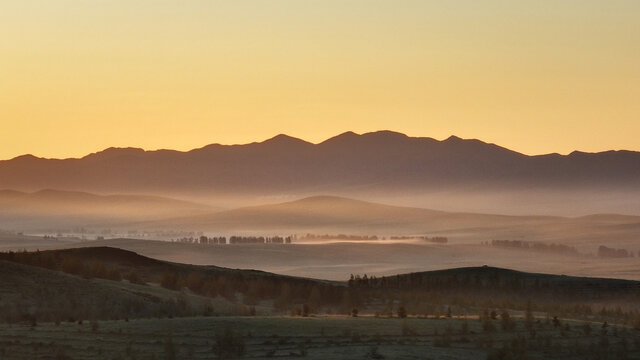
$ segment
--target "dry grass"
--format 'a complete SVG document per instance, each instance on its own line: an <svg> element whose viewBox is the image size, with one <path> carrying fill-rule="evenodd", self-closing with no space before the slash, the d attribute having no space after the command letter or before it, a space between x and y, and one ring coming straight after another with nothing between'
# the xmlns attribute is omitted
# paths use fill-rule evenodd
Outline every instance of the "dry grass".
<svg viewBox="0 0 640 360"><path fill-rule="evenodd" d="M526 330L521 320L517 320L516 330L502 331L497 320L495 332L485 333L477 319L391 319L367 317L352 318L340 317L295 318L281 317L215 317L148 320L108 321L79 325L74 323L40 324L36 327L0 325L0 353L3 359L165 359L174 351L177 359L214 359L216 335L228 329L241 337L246 347L245 358L260 358L275 357L284 358L305 357L311 359L364 359L369 358L392 359L481 359L503 348L510 352L523 351L516 358L545 359L573 359L596 358L601 353L612 359L621 358L623 349L627 358L640 358L640 339L637 332L621 327L609 327L606 335L601 335L599 324L593 324L593 332L587 336L582 329L582 322L564 321L560 329L543 320L535 324L535 335ZM468 325L468 331L463 330L465 321ZM520 339L516 350L515 339ZM565 323L570 327L562 331Z"/></svg>

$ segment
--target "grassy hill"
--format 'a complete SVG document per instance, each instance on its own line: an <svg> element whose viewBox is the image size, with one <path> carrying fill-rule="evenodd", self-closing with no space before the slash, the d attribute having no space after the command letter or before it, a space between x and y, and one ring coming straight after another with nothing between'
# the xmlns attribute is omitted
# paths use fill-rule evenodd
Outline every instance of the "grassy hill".
<svg viewBox="0 0 640 360"><path fill-rule="evenodd" d="M100 319L144 317L188 316L207 314L244 314L269 313L275 307L281 310L296 302L303 302L314 289L325 304L336 303L347 286L339 283L278 275L252 270L238 270L209 266L199 266L167 262L148 258L126 250L106 247L95 247L29 252L15 252L0 253L0 262L6 269L0 282L0 291L6 294L6 305L1 312L8 322L29 319L61 320L69 318ZM285 292L286 298L279 298Z"/></svg>
<svg viewBox="0 0 640 360"><path fill-rule="evenodd" d="M191 294L183 294L156 286L136 284L124 281L115 281L94 278L90 279L52 270L5 261L0 261L0 272L2 276L0 283L0 318L4 322L21 322L36 323L42 321L72 321L106 319L140 318L197 315L202 314L206 306L212 306L209 299Z"/></svg>
<svg viewBox="0 0 640 360"><path fill-rule="evenodd" d="M100 319L148 317L187 316L218 313L255 314L277 314L348 313L357 308L363 314L394 315L401 305L408 314L422 315L452 311L460 313L477 313L483 309L498 309L523 310L529 307L536 311L566 317L630 322L640 318L637 307L640 296L640 281L575 277L528 273L489 267L472 267L381 277L356 276L347 282L333 282L285 276L258 271L180 264L156 260L116 248L96 247L34 252L4 253L0 255L3 277L0 283L4 305L0 317L8 321L27 321L31 319L62 320L69 318Z"/></svg>

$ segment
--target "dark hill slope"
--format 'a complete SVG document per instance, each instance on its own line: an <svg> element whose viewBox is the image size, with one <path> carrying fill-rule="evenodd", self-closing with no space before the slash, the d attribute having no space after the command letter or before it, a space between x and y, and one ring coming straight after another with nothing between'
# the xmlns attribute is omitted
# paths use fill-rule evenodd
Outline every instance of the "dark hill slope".
<svg viewBox="0 0 640 360"><path fill-rule="evenodd" d="M120 249L97 247L25 253L3 253L0 262L3 277L0 281L3 305L0 315L9 321L34 318L53 320L67 317L106 318L207 314L207 298L224 299L237 303L249 313L252 306L267 306L275 312L288 314L294 311L349 313L355 308L364 313L387 314L390 303L403 304L409 314L431 314L451 307L458 313L475 313L484 308L524 310L528 305L535 311L558 315L593 319L596 313L599 321L640 318L637 307L640 296L640 281L588 278L529 273L489 267L460 268L375 278L357 276L346 283L331 282L284 276L263 272L171 263L148 258ZM122 274L129 281L121 281L114 273ZM161 286L145 284L158 281Z"/></svg>
<svg viewBox="0 0 640 360"><path fill-rule="evenodd" d="M542 288L552 289L556 293L574 294L579 293L592 298L599 298L603 296L611 296L615 294L640 294L640 282L631 280L581 277L549 274L531 273L486 266L480 267L469 267L398 275L400 283L408 282L412 286L427 287L435 283L449 284L451 286L473 286L503 288L512 288L518 290L538 290Z"/></svg>
<svg viewBox="0 0 640 360"><path fill-rule="evenodd" d="M213 266L200 266L167 262L144 257L133 252L111 247L87 247L79 248L30 252L0 253L0 261L8 261L55 271L89 279L98 279L113 284L121 284L125 280L143 288L157 288L175 293L187 290L202 297L215 298L221 297L235 303L239 300L237 296L241 294L244 305L255 305L264 300L274 300L280 310L289 310L290 304L304 302L314 290L318 293L317 304L334 305L339 302L346 287L341 283L285 276L254 270L241 270L224 268Z"/></svg>
<svg viewBox="0 0 640 360"><path fill-rule="evenodd" d="M148 317L183 316L200 314L205 304L205 299L186 295L184 306L179 305L176 301L181 294L161 288L128 283L121 281L112 281L94 278L90 279L48 269L12 262L0 260L0 321L9 322L70 321L100 319L116 319Z"/></svg>

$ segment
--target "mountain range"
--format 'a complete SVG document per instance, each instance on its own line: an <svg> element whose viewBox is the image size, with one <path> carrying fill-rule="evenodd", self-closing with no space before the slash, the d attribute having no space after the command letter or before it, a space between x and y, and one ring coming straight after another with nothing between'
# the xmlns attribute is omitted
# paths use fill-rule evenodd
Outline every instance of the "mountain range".
<svg viewBox="0 0 640 360"><path fill-rule="evenodd" d="M638 195L640 180L640 153L631 151L609 151L597 153L574 152L567 155L552 154L529 156L489 143L452 137L441 141L425 137L410 137L390 130L359 134L347 132L316 144L281 134L265 141L242 145L211 145L185 152L170 150L147 151L136 148L112 148L80 158L48 159L25 155L0 162L0 188L27 191L50 189L93 192L103 194L145 194L195 199L208 198L292 196L333 195L366 198L371 194L409 198L422 194L520 192L566 192L585 191L589 194L606 194L610 192ZM427 204L410 204L422 207L441 208ZM616 211L624 212L624 206L620 207Z"/></svg>

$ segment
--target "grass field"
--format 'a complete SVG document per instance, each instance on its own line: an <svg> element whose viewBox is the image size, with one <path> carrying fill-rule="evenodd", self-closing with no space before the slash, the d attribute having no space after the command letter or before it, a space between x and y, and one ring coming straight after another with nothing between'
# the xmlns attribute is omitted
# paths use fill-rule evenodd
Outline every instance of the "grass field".
<svg viewBox="0 0 640 360"><path fill-rule="evenodd" d="M605 335L600 323L591 323L591 332L585 332L583 322L562 320L557 328L550 320L540 318L534 323L534 331L526 330L522 319L516 319L516 328L506 331L501 328L499 319L494 321L495 331L485 331L477 318L455 318L447 319L351 317L212 317L130 320L56 324L45 323L34 326L20 325L0 325L0 359L168 359L269 358L352 359L640 359L640 332L621 326L608 326ZM230 342L245 350L221 351ZM220 336L226 332L227 337Z"/></svg>

